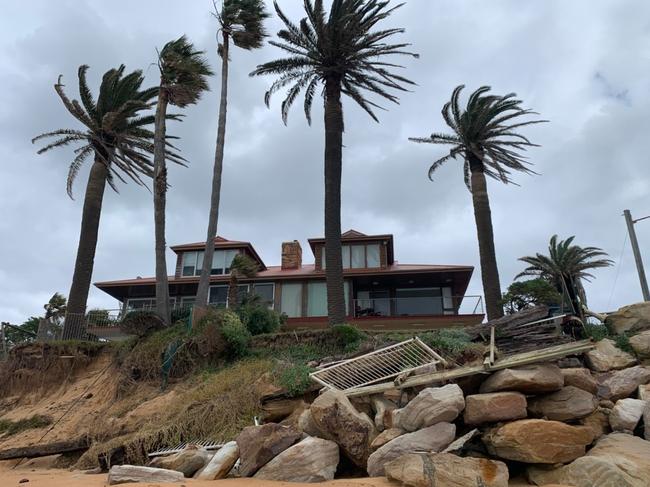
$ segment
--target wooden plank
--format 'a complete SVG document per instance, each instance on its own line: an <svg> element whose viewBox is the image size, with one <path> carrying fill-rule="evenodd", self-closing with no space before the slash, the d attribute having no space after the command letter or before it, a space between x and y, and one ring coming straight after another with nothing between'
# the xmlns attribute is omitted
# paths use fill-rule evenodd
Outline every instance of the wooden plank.
<svg viewBox="0 0 650 487"><path fill-rule="evenodd" d="M394 388L401 389L444 382L476 374L484 374L507 368L546 361L572 354L581 353L593 349L596 345L590 340L585 340L578 342L574 342L544 349L533 352L528 352L514 355L498 361L486 368L485 364L463 367L410 377L400 383L391 382L362 387L344 392L349 397L354 397L380 393Z"/></svg>
<svg viewBox="0 0 650 487"><path fill-rule="evenodd" d="M58 454L84 450L88 448L89 444L88 438L85 437L67 441L63 441L46 444L42 444L23 447L12 448L0 451L0 460L7 460L23 458L35 458Z"/></svg>

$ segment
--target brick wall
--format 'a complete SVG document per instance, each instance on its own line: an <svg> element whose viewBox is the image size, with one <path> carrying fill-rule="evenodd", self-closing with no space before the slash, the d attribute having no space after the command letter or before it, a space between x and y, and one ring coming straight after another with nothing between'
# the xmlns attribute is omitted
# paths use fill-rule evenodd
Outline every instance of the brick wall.
<svg viewBox="0 0 650 487"><path fill-rule="evenodd" d="M283 269L300 269L302 265L302 249L300 243L296 240L289 242L282 242L281 267Z"/></svg>

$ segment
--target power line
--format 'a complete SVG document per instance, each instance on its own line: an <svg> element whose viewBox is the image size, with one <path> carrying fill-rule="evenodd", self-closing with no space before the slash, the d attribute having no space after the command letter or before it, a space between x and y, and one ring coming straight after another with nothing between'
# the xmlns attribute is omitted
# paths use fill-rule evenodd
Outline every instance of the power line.
<svg viewBox="0 0 650 487"><path fill-rule="evenodd" d="M608 301L607 307L607 311L609 311L611 303L616 286L623 260L625 247L628 238L628 234L629 233L625 232L624 239L620 254L619 260L618 260L616 273L611 292Z"/></svg>

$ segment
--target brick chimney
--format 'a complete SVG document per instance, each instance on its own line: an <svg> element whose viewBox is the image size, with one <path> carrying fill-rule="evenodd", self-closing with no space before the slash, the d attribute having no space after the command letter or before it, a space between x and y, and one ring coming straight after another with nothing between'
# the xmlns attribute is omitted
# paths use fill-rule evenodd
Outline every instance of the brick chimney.
<svg viewBox="0 0 650 487"><path fill-rule="evenodd" d="M281 269L300 269L302 264L302 249L300 243L296 240L289 242L282 242Z"/></svg>

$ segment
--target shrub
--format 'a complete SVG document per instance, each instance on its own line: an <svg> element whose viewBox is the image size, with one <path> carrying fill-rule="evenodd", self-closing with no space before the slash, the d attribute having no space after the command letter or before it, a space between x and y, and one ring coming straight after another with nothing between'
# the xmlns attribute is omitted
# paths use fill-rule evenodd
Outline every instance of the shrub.
<svg viewBox="0 0 650 487"><path fill-rule="evenodd" d="M264 304L252 302L248 302L241 305L237 311L242 322L252 335L277 332L282 323L281 314L274 310L267 308Z"/></svg>
<svg viewBox="0 0 650 487"><path fill-rule="evenodd" d="M131 335L135 335L139 337L143 337L165 328L165 323L155 312L149 311L131 311L124 316L120 324L120 329L125 333Z"/></svg>
<svg viewBox="0 0 650 487"><path fill-rule="evenodd" d="M227 347L225 352L228 357L232 359L241 357L247 354L250 345L251 337L251 333L242 323L238 315L228 310L222 310L222 320L220 328L221 335L226 343Z"/></svg>
<svg viewBox="0 0 650 487"><path fill-rule="evenodd" d="M340 324L332 327L332 332L339 346L347 350L356 349L361 341L367 336L356 327L348 324Z"/></svg>
<svg viewBox="0 0 650 487"><path fill-rule="evenodd" d="M21 419L16 421L8 420L0 420L0 434L5 434L7 437L24 431L30 429L36 429L48 426L53 422L51 417L40 415L35 415L28 418Z"/></svg>
<svg viewBox="0 0 650 487"><path fill-rule="evenodd" d="M191 315L191 308L187 307L175 309L171 311L171 322L176 323L180 321L183 321L187 323Z"/></svg>
<svg viewBox="0 0 650 487"><path fill-rule="evenodd" d="M608 328L604 325L599 324L587 323L585 326L585 330L586 336L591 338L595 340L595 341L599 341L610 336Z"/></svg>
<svg viewBox="0 0 650 487"><path fill-rule="evenodd" d="M281 386L288 391L289 396L294 397L300 396L306 393L312 386L312 382L309 376L313 369L303 364L289 366L281 371L278 379Z"/></svg>
<svg viewBox="0 0 650 487"><path fill-rule="evenodd" d="M436 351L447 356L453 360L468 361L481 357L483 352L483 346L472 342L469 336L461 329L456 329L451 328L447 329L443 329L421 334L419 337L423 342Z"/></svg>

